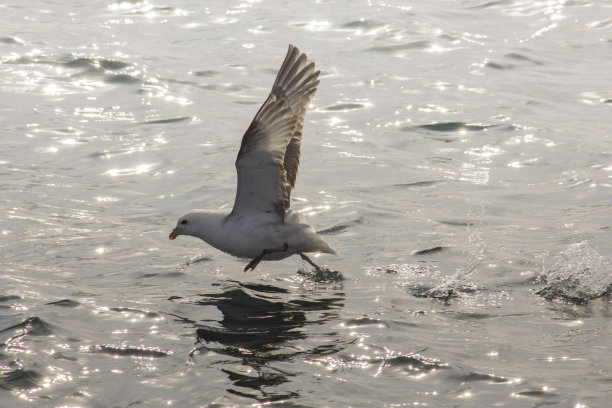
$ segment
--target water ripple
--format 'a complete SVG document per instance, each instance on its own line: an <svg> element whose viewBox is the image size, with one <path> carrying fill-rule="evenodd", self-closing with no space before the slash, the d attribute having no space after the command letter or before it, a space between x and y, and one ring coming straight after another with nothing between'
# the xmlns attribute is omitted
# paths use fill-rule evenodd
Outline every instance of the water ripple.
<svg viewBox="0 0 612 408"><path fill-rule="evenodd" d="M267 1L164 3L153 0L71 3L41 1L1 6L4 32L0 35L0 86L3 128L0 247L4 262L0 282L0 406L432 406L609 406L607 385L600 374L609 372L610 196L612 169L607 126L612 96L606 86L611 20L603 1L474 0L455 4L429 1L295 2L284 8ZM166 228L186 208L220 206L235 196L235 150L250 117L268 91L289 40L308 53L322 71L322 81L306 122L300 190L308 199L298 203L343 254L329 262L343 271L324 283L293 265L299 261L269 262L252 274L243 274L238 261L192 240L170 246ZM580 248L568 247L587 237L591 241Z"/></svg>

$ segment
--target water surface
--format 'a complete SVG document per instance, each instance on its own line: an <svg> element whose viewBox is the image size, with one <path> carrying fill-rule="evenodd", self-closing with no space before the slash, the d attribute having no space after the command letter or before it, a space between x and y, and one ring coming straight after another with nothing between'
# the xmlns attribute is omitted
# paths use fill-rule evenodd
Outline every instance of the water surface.
<svg viewBox="0 0 612 408"><path fill-rule="evenodd" d="M183 407L268 406L601 407L608 405L612 378L610 334L612 140L611 135L612 84L610 78L612 8L600 1L444 1L282 2L262 0L223 3L130 1L57 4L38 1L0 6L4 28L0 42L0 113L2 132L0 215L0 398L6 407ZM316 259L340 274L326 282L317 282L298 258L263 263L254 272L242 273L245 262L218 252L194 239L167 240L178 216L193 208L231 208L235 187L234 161L242 134L267 93L290 42L307 52L321 70L321 85L306 120L301 166L293 204L341 255Z"/></svg>

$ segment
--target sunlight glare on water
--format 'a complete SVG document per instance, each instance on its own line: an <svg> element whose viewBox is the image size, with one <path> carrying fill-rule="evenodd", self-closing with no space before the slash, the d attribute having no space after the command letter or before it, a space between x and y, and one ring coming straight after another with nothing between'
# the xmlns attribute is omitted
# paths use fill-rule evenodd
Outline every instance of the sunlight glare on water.
<svg viewBox="0 0 612 408"><path fill-rule="evenodd" d="M367 1L359 3L239 0L206 4L183 0L162 3L152 0L72 4L40 2L0 5L4 23L0 41L0 114L2 126L0 245L3 263L0 275L0 405L12 407L107 406L312 406L601 407L609 405L610 355L611 227L612 149L608 119L612 105L609 74L610 8L605 2L563 1ZM236 177L234 163L242 135L268 92L290 42L301 48L321 71L319 89L306 116L300 169L292 205L341 255L312 257L325 268L320 276L297 257L261 264L254 272L242 273L245 263L191 238L167 239L179 216L192 208L232 209Z"/></svg>

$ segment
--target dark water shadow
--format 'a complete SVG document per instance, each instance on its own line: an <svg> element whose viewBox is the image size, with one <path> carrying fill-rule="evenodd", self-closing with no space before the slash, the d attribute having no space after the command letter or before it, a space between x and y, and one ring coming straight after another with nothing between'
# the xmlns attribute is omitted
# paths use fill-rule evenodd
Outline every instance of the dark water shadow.
<svg viewBox="0 0 612 408"><path fill-rule="evenodd" d="M191 352L190 359L197 363L200 355L210 355L211 351L222 357L214 360L213 364L219 364L220 371L227 375L233 386L227 389L228 393L263 403L298 398L300 386L295 380L303 370L303 365L299 371L286 368L292 366L285 364L337 353L346 347L338 333L325 330L325 323L339 319L338 312L344 307L345 293L337 284L331 289L325 286L307 291L295 288L289 289L267 284L245 283L234 281L225 281L219 291L199 295L197 300L189 299L189 303L205 307L214 306L223 314L219 322L204 321L200 322L175 315L180 321L193 325L197 339L196 346ZM177 300L181 298L174 297L170 300Z"/></svg>

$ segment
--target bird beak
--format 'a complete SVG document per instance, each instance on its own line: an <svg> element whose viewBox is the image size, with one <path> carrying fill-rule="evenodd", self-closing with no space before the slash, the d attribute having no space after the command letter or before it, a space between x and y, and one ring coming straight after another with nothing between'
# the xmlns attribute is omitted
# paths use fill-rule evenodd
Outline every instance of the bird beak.
<svg viewBox="0 0 612 408"><path fill-rule="evenodd" d="M181 235L180 232L178 228L175 228L169 235L169 239L172 240L174 240L177 236Z"/></svg>

